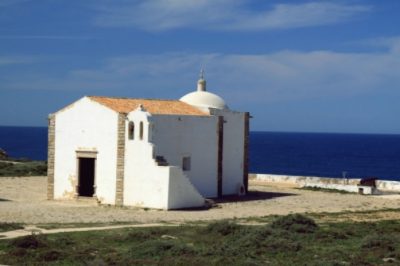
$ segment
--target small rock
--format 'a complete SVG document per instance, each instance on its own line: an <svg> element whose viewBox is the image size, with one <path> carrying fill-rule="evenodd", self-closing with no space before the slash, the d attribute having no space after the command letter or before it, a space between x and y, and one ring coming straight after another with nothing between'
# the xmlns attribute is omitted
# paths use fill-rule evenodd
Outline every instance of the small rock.
<svg viewBox="0 0 400 266"><path fill-rule="evenodd" d="M7 154L5 150L4 152L4 150L0 148L0 159L7 159L8 158L8 154Z"/></svg>
<svg viewBox="0 0 400 266"><path fill-rule="evenodd" d="M176 239L178 238L170 235L162 235L161 238L166 239Z"/></svg>
<svg viewBox="0 0 400 266"><path fill-rule="evenodd" d="M389 263L393 263L397 260L394 258L388 257L390 258L383 258L382 260L385 262Z"/></svg>

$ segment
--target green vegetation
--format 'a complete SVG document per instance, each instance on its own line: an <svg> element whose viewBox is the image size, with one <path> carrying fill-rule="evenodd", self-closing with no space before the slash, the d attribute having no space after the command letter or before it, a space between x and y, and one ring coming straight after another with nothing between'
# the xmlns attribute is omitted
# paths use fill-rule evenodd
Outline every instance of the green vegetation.
<svg viewBox="0 0 400 266"><path fill-rule="evenodd" d="M400 221L382 221L374 223L343 223L327 223L317 225L311 218L296 214L277 218L268 225L241 225L229 220L218 221L201 226L187 225L176 227L135 228L102 231L80 232L49 235L33 235L11 240L0 240L0 263L14 265L26 264L33 265L178 265L336 265L381 265L388 261L400 262Z"/></svg>
<svg viewBox="0 0 400 266"><path fill-rule="evenodd" d="M40 176L47 175L47 162L43 161L36 161L14 160L8 160L6 161L0 161L0 176Z"/></svg>
<svg viewBox="0 0 400 266"><path fill-rule="evenodd" d="M0 232L12 231L13 230L22 229L24 228L21 224L17 223L8 223L0 222Z"/></svg>
<svg viewBox="0 0 400 266"><path fill-rule="evenodd" d="M86 227L90 228L91 227L101 227L110 226L121 225L125 225L129 224L130 225L137 223L138 222L131 222L133 221L127 222L118 221L116 222L102 222L88 223L90 222L84 223L50 223L36 224L36 227L49 230L50 229L70 228L82 228Z"/></svg>
<svg viewBox="0 0 400 266"><path fill-rule="evenodd" d="M297 189L306 190L314 191L329 192L333 193L348 194L358 194L354 192L344 191L346 190L334 189L324 188L313 186L305 186Z"/></svg>

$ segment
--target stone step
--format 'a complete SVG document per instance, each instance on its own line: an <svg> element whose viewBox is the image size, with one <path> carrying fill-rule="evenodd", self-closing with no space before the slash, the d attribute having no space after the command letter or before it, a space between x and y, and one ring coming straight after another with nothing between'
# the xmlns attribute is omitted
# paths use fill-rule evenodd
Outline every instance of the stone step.
<svg viewBox="0 0 400 266"><path fill-rule="evenodd" d="M87 204L94 205L98 205L98 201L97 197L90 197L82 196L78 196L76 199L77 203Z"/></svg>

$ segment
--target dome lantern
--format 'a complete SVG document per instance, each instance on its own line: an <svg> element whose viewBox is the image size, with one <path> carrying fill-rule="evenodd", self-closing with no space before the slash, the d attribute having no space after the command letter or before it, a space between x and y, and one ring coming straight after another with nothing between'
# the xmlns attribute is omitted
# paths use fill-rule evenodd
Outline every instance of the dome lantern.
<svg viewBox="0 0 400 266"><path fill-rule="evenodd" d="M224 100L219 96L213 93L206 91L206 81L204 78L204 72L205 71L201 70L199 79L197 83L197 90L193 92L187 94L180 98L180 101L184 102L193 106L203 111L209 112L210 108L223 110L225 109L229 109Z"/></svg>
<svg viewBox="0 0 400 266"><path fill-rule="evenodd" d="M206 80L204 78L204 70L202 69L201 68L200 77L197 83L197 91L206 91Z"/></svg>

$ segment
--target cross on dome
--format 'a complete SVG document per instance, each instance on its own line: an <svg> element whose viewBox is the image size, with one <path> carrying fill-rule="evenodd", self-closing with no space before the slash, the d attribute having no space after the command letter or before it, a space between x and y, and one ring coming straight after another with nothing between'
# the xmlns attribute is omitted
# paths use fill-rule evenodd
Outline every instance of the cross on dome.
<svg viewBox="0 0 400 266"><path fill-rule="evenodd" d="M200 79L203 80L204 80L204 70L205 69L201 68L200 75Z"/></svg>

